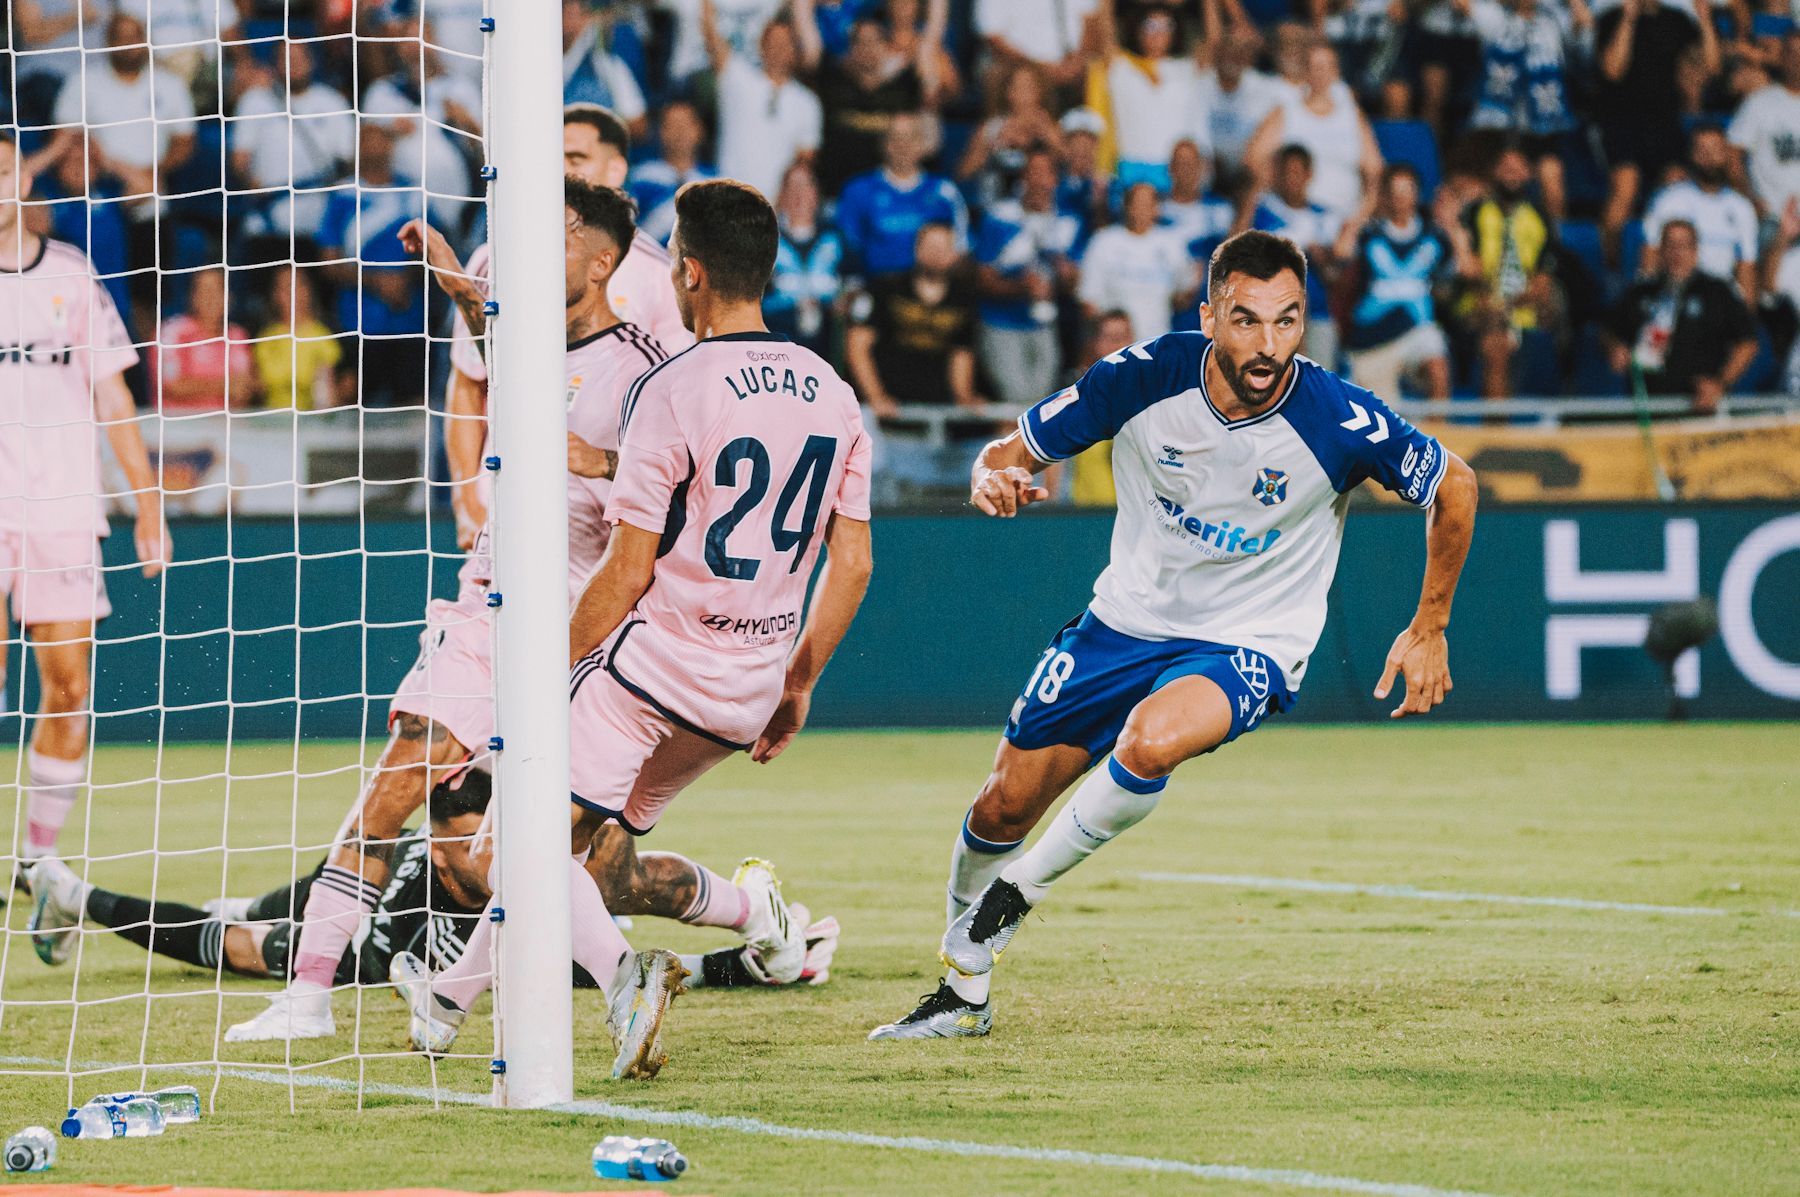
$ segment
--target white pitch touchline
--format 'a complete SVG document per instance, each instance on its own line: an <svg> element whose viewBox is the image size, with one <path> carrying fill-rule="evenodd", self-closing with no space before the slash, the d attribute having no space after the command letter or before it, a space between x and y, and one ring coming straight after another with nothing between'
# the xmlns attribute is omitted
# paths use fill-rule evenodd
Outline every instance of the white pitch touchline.
<svg viewBox="0 0 1800 1197"><path fill-rule="evenodd" d="M1713 908L1622 902L1551 896L1508 895L1474 892L1431 890L1400 884L1361 884L1307 879L1202 873L1141 872L1140 880L1200 884L1255 889L1271 889L1366 895L1431 901L1500 904L1695 916L1726 916L1741 912ZM1800 917L1800 909L1771 912L1790 917Z"/></svg>
<svg viewBox="0 0 1800 1197"><path fill-rule="evenodd" d="M1376 1181L1299 1170L1197 1163L1163 1158L909 1136L896 1136L783 1125L750 1118L654 1109L585 1098L548 1108L552 1111L651 1124L728 1131L761 1136L937 1154L1006 1159L1190 1176L1204 1179L1390 1197L1489 1197L1466 1190L1448 1190L1426 1185ZM356 1092L358 1083L338 1078L283 1073L225 1065L216 1070L225 1076L257 1083ZM490 1106L488 1095L461 1091L367 1082L359 1087L363 1094L400 1097L468 1106ZM63 1061L32 1057L0 1057L0 1064L62 1066ZM213 1075L212 1067L148 1065L153 1069L196 1075ZM144 1065L120 1064L119 1070L139 1069ZM83 1068L104 1069L112 1065L84 1064Z"/></svg>

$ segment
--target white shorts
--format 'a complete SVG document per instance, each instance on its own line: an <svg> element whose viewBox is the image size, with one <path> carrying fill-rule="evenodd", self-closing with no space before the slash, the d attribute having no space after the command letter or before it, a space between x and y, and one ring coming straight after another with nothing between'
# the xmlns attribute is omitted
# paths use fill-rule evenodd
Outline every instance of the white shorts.
<svg viewBox="0 0 1800 1197"><path fill-rule="evenodd" d="M64 622L99 622L112 612L105 588L99 539L89 532L38 533L0 530L0 596L9 600L12 617L25 627Z"/></svg>

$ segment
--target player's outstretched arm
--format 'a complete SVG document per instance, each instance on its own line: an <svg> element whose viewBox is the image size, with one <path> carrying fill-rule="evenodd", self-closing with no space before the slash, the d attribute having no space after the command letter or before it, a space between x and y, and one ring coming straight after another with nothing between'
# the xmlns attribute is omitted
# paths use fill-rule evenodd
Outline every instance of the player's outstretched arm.
<svg viewBox="0 0 1800 1197"><path fill-rule="evenodd" d="M751 751L753 761L765 764L781 754L804 726L810 707L811 694L828 661L846 633L865 596L873 570L870 523L834 513L826 530L826 561L814 594L804 629L789 660L782 701Z"/></svg>
<svg viewBox="0 0 1800 1197"><path fill-rule="evenodd" d="M979 454L972 471L971 504L986 514L1002 518L1012 517L1024 506L1049 499L1049 490L1034 483L1033 476L1047 466L1036 459L1025 446L1022 436L1016 429L1004 438L990 443Z"/></svg>
<svg viewBox="0 0 1800 1197"><path fill-rule="evenodd" d="M1425 713L1442 702L1453 687L1448 661L1447 629L1453 597L1472 539L1478 495L1477 479L1472 469L1456 455L1447 451L1445 473L1427 517L1427 557L1420 601L1412 622L1394 641L1373 696L1384 700L1390 693L1397 674L1404 676L1406 696L1391 713L1391 719Z"/></svg>
<svg viewBox="0 0 1800 1197"><path fill-rule="evenodd" d="M162 495L136 420L136 407L123 372L95 381L95 408L119 464L133 493L137 511L134 532L135 549L145 578L157 577L172 558L172 540L163 514Z"/></svg>
<svg viewBox="0 0 1800 1197"><path fill-rule="evenodd" d="M650 586L661 535L621 521L614 525L601 561L582 593L571 615L570 636L570 661L572 666L613 634Z"/></svg>
<svg viewBox="0 0 1800 1197"><path fill-rule="evenodd" d="M483 310L484 299L458 256L442 234L421 218L405 222L396 234L408 254L422 254L429 273L438 287L455 302L479 350L485 359L485 314Z"/></svg>

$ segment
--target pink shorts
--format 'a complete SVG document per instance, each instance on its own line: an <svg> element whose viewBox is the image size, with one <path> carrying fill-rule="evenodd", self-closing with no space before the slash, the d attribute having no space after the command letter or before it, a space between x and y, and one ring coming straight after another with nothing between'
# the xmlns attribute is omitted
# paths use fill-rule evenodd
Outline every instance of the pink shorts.
<svg viewBox="0 0 1800 1197"><path fill-rule="evenodd" d="M464 748L475 754L484 753L495 730L495 707L493 689L491 624L488 609L477 596L456 600L432 600L427 609L425 628L420 635L420 656L402 681L390 705L389 724L401 713L416 715L446 728Z"/></svg>
<svg viewBox="0 0 1800 1197"><path fill-rule="evenodd" d="M571 799L587 809L606 814L636 836L649 832L674 797L714 766L742 750L668 712L649 695L633 692L593 656L578 664L573 675L571 701Z"/></svg>
<svg viewBox="0 0 1800 1197"><path fill-rule="evenodd" d="M9 598L12 617L25 627L62 622L98 622L112 613L105 589L99 539L89 532L36 533L0 530L0 598Z"/></svg>

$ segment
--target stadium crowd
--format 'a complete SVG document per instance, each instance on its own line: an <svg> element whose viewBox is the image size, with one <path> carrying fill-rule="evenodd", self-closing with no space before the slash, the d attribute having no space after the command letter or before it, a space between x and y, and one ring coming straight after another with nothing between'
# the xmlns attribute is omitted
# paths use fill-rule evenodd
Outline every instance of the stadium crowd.
<svg viewBox="0 0 1800 1197"><path fill-rule="evenodd" d="M784 238L768 304L770 325L840 361L883 434L885 482L926 486L959 478L993 423L979 411L949 425L952 445L929 444L902 408L1027 404L1058 387L1094 352L1195 325L1207 254L1235 228L1280 230L1305 246L1313 269L1307 352L1384 395L1443 401L1517 395L1681 395L1705 413L1730 392L1800 390L1800 0L985 0L564 0L564 98L611 107L635 139L630 188L647 231L666 239L678 186L720 174L751 181L777 204ZM480 191L482 0L154 0L12 0L6 95L36 176L42 229L88 249L152 362L139 399L168 408L409 403L440 387L448 312L394 232L424 213L465 252L485 237Z"/></svg>

